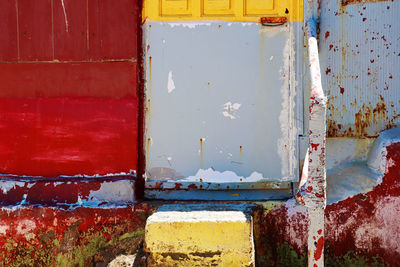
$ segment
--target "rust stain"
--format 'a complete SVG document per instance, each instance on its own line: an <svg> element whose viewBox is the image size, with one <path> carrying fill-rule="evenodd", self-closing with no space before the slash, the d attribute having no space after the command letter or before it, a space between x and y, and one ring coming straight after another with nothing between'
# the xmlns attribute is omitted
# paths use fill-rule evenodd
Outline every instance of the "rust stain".
<svg viewBox="0 0 400 267"><path fill-rule="evenodd" d="M343 125L337 122L336 117L343 117L342 112L345 113L347 112L342 108L335 108L334 104L329 104L330 115L327 122L328 124L328 136L331 137L374 137L379 133L371 133L371 127L375 126L384 121L388 121L390 123L387 123L385 129L393 128L396 124L396 121L400 118L400 114L395 114L389 115L387 109L387 105L383 96L381 94L379 97L379 102L375 106L371 106L371 104L363 104L354 115L354 124ZM356 102L350 106L354 109L358 107ZM342 116L339 116L340 113Z"/></svg>
<svg viewBox="0 0 400 267"><path fill-rule="evenodd" d="M282 24L287 22L287 18L285 17L262 17L260 20L261 24Z"/></svg>
<svg viewBox="0 0 400 267"><path fill-rule="evenodd" d="M331 69L329 68L327 68L325 72L327 76L331 71Z"/></svg>
<svg viewBox="0 0 400 267"><path fill-rule="evenodd" d="M152 58L153 57L149 56L149 78L148 93L148 97L151 97L152 81Z"/></svg>
<svg viewBox="0 0 400 267"><path fill-rule="evenodd" d="M151 116L151 100L149 99L147 99L147 103L145 109L146 120L149 121L151 117L150 114Z"/></svg>
<svg viewBox="0 0 400 267"><path fill-rule="evenodd" d="M188 189L197 189L197 188L196 184L190 184L189 186L188 184Z"/></svg>
<svg viewBox="0 0 400 267"><path fill-rule="evenodd" d="M202 170L203 166L203 138L200 138L200 167Z"/></svg>
<svg viewBox="0 0 400 267"><path fill-rule="evenodd" d="M341 5L344 6L355 4L364 3L370 3L386 1L388 0L342 0Z"/></svg>
<svg viewBox="0 0 400 267"><path fill-rule="evenodd" d="M151 141L151 138L147 138L146 145L146 158L149 158L149 154Z"/></svg>

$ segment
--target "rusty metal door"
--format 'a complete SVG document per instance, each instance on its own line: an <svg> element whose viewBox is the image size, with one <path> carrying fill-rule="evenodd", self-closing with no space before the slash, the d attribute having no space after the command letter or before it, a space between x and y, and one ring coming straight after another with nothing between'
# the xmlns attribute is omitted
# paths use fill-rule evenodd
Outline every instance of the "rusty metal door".
<svg viewBox="0 0 400 267"><path fill-rule="evenodd" d="M290 21L290 15L263 25L259 20L244 22L207 20L193 16L195 20L175 21L168 16L147 18L144 28L146 75L146 196L150 198L185 199L266 199L288 197L291 193L291 181L297 181L297 142L298 128L296 100L295 69L295 27L297 22Z"/></svg>

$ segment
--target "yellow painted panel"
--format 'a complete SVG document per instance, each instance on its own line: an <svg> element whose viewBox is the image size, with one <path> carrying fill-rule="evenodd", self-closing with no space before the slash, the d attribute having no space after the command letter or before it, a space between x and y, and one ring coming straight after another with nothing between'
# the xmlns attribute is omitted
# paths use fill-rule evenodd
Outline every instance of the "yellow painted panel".
<svg viewBox="0 0 400 267"><path fill-rule="evenodd" d="M157 212L148 218L145 230L145 239L146 249L150 254L155 266L210 266L214 264L221 266L254 266L253 224L250 219L243 212L237 211L192 211L186 212L173 211L169 212ZM177 258L173 255L184 255L186 256Z"/></svg>
<svg viewBox="0 0 400 267"><path fill-rule="evenodd" d="M191 5L192 0L160 0L160 11L161 16L167 16L186 15L190 15L192 14ZM153 3L158 1L152 0Z"/></svg>
<svg viewBox="0 0 400 267"><path fill-rule="evenodd" d="M203 15L234 15L233 4L234 0L202 0L203 8Z"/></svg>
<svg viewBox="0 0 400 267"><path fill-rule="evenodd" d="M274 2L278 1L276 0L249 0L245 1L245 14L248 15L253 15L251 14L258 15L275 13L279 13L279 11L274 9L276 5Z"/></svg>
<svg viewBox="0 0 400 267"><path fill-rule="evenodd" d="M303 21L303 0L144 0L143 18L146 19L161 21L183 21L214 20L252 22L260 22L261 17L284 17L289 21Z"/></svg>

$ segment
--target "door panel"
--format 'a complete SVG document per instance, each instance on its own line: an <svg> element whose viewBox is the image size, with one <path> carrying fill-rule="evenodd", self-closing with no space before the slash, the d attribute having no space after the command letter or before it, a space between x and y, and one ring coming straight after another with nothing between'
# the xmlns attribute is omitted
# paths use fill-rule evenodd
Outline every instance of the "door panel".
<svg viewBox="0 0 400 267"><path fill-rule="evenodd" d="M146 51L146 93L147 97L146 118L146 173L148 184L154 181L233 183L272 181L292 181L297 179L296 134L294 104L294 88L291 88L290 57L292 49L291 26L287 24L276 27L264 27L259 23L220 22L167 23L162 22L149 22L145 24Z"/></svg>

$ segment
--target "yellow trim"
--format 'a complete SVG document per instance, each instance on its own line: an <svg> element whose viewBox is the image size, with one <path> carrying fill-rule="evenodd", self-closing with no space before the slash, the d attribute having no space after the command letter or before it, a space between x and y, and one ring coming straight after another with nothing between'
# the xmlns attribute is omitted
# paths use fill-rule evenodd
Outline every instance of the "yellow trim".
<svg viewBox="0 0 400 267"><path fill-rule="evenodd" d="M200 211L180 212L175 211L171 212L157 212L149 218L146 224L145 235L146 250L151 253L151 257L154 262L153 266L212 266L212 264L220 266L254 266L254 260L253 255L254 251L252 225L250 219L246 219L246 215L238 211ZM186 255L174 260L173 254L178 255ZM184 218L189 218L186 222Z"/></svg>
<svg viewBox="0 0 400 267"><path fill-rule="evenodd" d="M144 20L149 19L159 21L188 21L213 20L247 22L259 22L261 17L286 17L288 21L303 21L303 4L302 0L144 0L143 15ZM285 14L286 8L290 14Z"/></svg>

